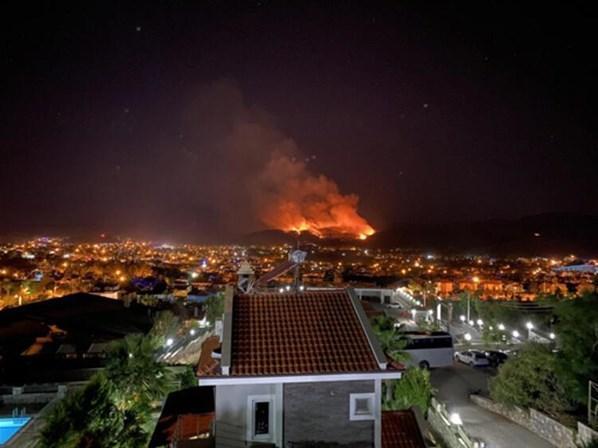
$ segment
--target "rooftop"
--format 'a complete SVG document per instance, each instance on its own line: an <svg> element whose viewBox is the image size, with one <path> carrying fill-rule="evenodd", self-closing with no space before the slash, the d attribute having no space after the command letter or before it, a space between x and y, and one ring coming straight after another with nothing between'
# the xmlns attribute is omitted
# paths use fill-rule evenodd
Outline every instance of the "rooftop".
<svg viewBox="0 0 598 448"><path fill-rule="evenodd" d="M297 293L238 295L233 298L231 358L230 375L235 376L326 374L376 372L381 370L357 310L359 302L352 299L347 290L323 290Z"/></svg>
<svg viewBox="0 0 598 448"><path fill-rule="evenodd" d="M405 411L382 411L382 448L425 448L426 446L422 436L413 411L407 410Z"/></svg>

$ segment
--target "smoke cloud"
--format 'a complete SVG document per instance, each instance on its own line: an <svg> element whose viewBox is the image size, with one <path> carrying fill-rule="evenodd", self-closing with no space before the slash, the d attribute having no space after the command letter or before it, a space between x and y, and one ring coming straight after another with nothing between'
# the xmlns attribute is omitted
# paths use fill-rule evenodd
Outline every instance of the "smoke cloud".
<svg viewBox="0 0 598 448"><path fill-rule="evenodd" d="M266 113L246 104L238 87L233 82L221 81L201 89L185 120L190 143L187 158L191 165L202 165L204 174L200 184L209 184L207 200L212 199L211 204L215 203L218 220L236 232L250 232L264 227L289 231L308 231L318 236L352 237L364 239L375 231L358 212L358 196L351 194L342 194L334 181L323 175L313 173L309 165L313 157L306 157L292 140L281 132Z"/></svg>

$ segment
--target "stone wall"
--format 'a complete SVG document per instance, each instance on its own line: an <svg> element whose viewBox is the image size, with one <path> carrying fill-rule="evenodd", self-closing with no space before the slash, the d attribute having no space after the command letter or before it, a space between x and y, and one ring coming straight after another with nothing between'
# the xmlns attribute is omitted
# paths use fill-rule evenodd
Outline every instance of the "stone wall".
<svg viewBox="0 0 598 448"><path fill-rule="evenodd" d="M560 448L576 448L577 435L575 430L564 425L544 414L532 409L527 411L518 407L508 407L487 398L477 395L471 395L470 397L473 402L479 406L489 410L506 418L526 428L544 439L553 445Z"/></svg>
<svg viewBox="0 0 598 448"><path fill-rule="evenodd" d="M372 447L374 443L374 420L350 421L350 393L370 393L375 392L374 381L347 381L345 382L323 382L284 384L284 432L285 444L298 444L304 442L334 442L340 445L347 445L363 447Z"/></svg>

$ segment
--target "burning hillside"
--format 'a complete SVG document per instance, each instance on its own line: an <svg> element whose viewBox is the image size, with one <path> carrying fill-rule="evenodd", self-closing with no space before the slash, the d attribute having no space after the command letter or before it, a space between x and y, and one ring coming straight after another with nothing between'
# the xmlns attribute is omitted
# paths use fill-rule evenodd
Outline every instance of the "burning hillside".
<svg viewBox="0 0 598 448"><path fill-rule="evenodd" d="M308 169L305 162L280 154L274 154L262 173L260 186L265 198L260 216L266 226L285 231L309 232L319 237L332 237L365 239L374 234L374 228L357 212L358 197L352 194L346 195L340 193L337 184L325 176L312 174Z"/></svg>

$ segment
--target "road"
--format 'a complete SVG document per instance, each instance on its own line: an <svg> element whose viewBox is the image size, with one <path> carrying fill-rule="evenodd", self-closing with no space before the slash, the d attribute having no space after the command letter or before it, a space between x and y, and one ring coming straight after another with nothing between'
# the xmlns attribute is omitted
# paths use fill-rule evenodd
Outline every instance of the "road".
<svg viewBox="0 0 598 448"><path fill-rule="evenodd" d="M432 370L431 376L434 387L438 390L437 395L438 399L447 404L448 411L460 413L464 427L469 434L486 442L488 448L554 448L551 444L522 427L498 415L479 407L469 400L469 395L476 390L487 391L487 385L491 370L487 369L475 369L459 363L451 367Z"/></svg>

